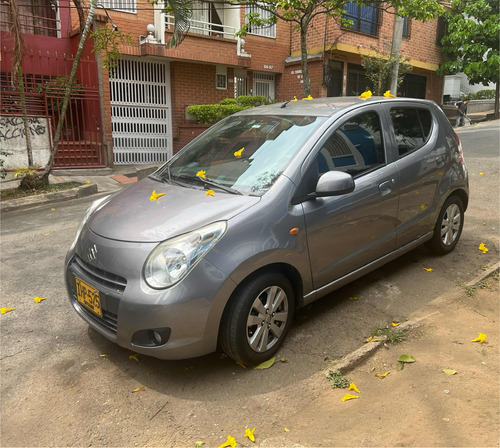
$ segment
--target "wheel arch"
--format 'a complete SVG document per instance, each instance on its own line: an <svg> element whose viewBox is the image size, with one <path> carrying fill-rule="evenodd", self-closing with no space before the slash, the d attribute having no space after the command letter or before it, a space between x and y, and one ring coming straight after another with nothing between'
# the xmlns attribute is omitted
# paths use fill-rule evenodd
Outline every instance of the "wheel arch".
<svg viewBox="0 0 500 448"><path fill-rule="evenodd" d="M443 203L450 197L454 195L458 196L461 200L464 207L464 213L467 209L469 200L468 195L463 189L458 189L451 192Z"/></svg>

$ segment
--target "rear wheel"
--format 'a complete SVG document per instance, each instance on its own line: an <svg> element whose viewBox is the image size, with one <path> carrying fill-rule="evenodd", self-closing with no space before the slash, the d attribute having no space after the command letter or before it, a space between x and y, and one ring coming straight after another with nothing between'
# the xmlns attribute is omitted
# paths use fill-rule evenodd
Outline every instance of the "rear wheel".
<svg viewBox="0 0 500 448"><path fill-rule="evenodd" d="M232 358L245 364L252 365L258 364L267 360L277 353L290 328L295 307L295 300L293 290L288 280L283 274L275 272L268 272L249 279L242 285L232 298L224 314L221 331L221 346L225 353Z"/></svg>
<svg viewBox="0 0 500 448"><path fill-rule="evenodd" d="M461 199L457 196L452 195L448 198L442 208L438 217L434 230L433 238L429 241L428 245L436 254L446 254L452 251L457 244L460 238L464 222L464 207Z"/></svg>

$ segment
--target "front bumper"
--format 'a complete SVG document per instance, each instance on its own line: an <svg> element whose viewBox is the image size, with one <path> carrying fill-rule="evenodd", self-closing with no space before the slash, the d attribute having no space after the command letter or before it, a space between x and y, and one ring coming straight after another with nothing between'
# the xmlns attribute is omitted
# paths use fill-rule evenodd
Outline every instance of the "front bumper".
<svg viewBox="0 0 500 448"><path fill-rule="evenodd" d="M132 243L107 239L94 234L85 226L75 247L70 250L66 259L65 278L70 301L76 311L90 326L110 340L133 351L162 359L184 359L203 355L216 350L219 326L224 308L236 285L223 273L203 258L181 282L167 289L157 290L150 288L143 279L142 271L146 259L157 243ZM77 301L75 277L98 290L103 316L99 316ZM155 329L162 329L169 341L160 343L144 336ZM96 258L87 256L92 250Z"/></svg>

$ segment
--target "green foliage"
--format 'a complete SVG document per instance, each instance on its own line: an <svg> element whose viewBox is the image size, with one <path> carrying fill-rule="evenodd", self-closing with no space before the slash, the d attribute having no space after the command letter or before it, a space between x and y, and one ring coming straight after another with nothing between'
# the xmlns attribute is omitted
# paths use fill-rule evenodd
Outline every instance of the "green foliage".
<svg viewBox="0 0 500 448"><path fill-rule="evenodd" d="M257 96L244 95L240 95L236 100L238 104L246 108L249 107L257 107L257 106L269 104L269 103L266 97L255 95Z"/></svg>
<svg viewBox="0 0 500 448"><path fill-rule="evenodd" d="M461 72L465 73L472 84L481 83L498 82L500 66L499 45L500 22L499 5L498 0L453 0L451 4L452 12L445 15L447 22L447 31L442 40L442 51L448 60L440 65L438 74L453 74Z"/></svg>
<svg viewBox="0 0 500 448"><path fill-rule="evenodd" d="M349 380L341 374L341 372L337 370L334 371L330 369L328 372L327 378L329 381L332 388L348 388L350 384Z"/></svg>
<svg viewBox="0 0 500 448"><path fill-rule="evenodd" d="M213 124L230 115L247 108L237 104L206 104L204 105L192 105L187 108L187 113L192 116L196 117L198 124Z"/></svg>
<svg viewBox="0 0 500 448"><path fill-rule="evenodd" d="M494 99L495 97L495 90L493 89L484 89L470 94L469 97L471 99Z"/></svg>
<svg viewBox="0 0 500 448"><path fill-rule="evenodd" d="M219 102L219 104L224 105L237 104L237 103L236 99L230 98L225 98Z"/></svg>
<svg viewBox="0 0 500 448"><path fill-rule="evenodd" d="M6 177L7 173L6 169L4 167L4 159L2 158L0 158L0 178L2 179ZM0 148L0 156L4 156L5 157L13 154L11 153L10 153Z"/></svg>
<svg viewBox="0 0 500 448"><path fill-rule="evenodd" d="M224 99L218 104L213 104L193 105L188 107L187 110L188 115L194 116L199 124L213 124L228 116L245 109L262 105L269 103L264 96L254 96L242 95L235 99L228 98Z"/></svg>
<svg viewBox="0 0 500 448"><path fill-rule="evenodd" d="M91 51L94 52L98 52L102 51L104 52L102 57L101 64L103 68L108 68L111 72L117 65L116 60L121 56L121 52L119 50L119 45L134 45L135 41L134 40L129 32L122 32L119 30L106 26L102 26L91 31L90 34L94 41L94 45Z"/></svg>
<svg viewBox="0 0 500 448"><path fill-rule="evenodd" d="M399 343L404 341L406 337L403 331L385 327L381 327L376 329L372 332L372 336L386 336L388 342L392 344Z"/></svg>
<svg viewBox="0 0 500 448"><path fill-rule="evenodd" d="M372 47L372 50L376 52L376 55L372 56L362 56L362 64L365 68L365 76L370 80L372 88L373 94L378 96L389 90L391 79L391 69L393 64L394 58L384 53L382 53ZM408 63L409 59L401 57L400 58L398 77L398 88L403 81L405 74L412 70L412 66ZM396 95L396 92L390 92L395 95Z"/></svg>

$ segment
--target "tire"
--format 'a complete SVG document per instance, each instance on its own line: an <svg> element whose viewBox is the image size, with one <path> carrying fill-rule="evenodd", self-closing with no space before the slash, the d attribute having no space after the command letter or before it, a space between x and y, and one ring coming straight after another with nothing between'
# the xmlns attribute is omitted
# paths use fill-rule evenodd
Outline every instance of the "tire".
<svg viewBox="0 0 500 448"><path fill-rule="evenodd" d="M453 195L448 198L444 204L439 214L434 230L434 234L432 238L428 243L428 246L434 253L442 255L453 251L459 240L462 232L464 221L464 208L462 200L457 196Z"/></svg>
<svg viewBox="0 0 500 448"><path fill-rule="evenodd" d="M222 350L233 359L247 365L254 365L259 364L267 360L277 353L290 328L295 308L295 299L293 289L289 281L283 274L276 272L267 272L251 278L242 284L230 300L223 316L220 341Z"/></svg>

